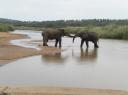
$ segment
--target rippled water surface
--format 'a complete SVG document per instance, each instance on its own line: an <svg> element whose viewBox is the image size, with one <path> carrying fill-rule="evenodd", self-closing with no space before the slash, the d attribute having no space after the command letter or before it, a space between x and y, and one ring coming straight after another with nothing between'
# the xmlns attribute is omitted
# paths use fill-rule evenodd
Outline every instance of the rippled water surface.
<svg viewBox="0 0 128 95"><path fill-rule="evenodd" d="M67 37L63 38L62 48L62 52L61 53L56 55L57 56L42 56L44 55L23 58L0 67L0 84L5 85L29 85L44 86L75 87L94 88L111 89L128 90L128 41L120 40L114 40L100 39L99 44L100 48L96 49L93 48L93 44L90 43L90 48L88 49L87 50L85 45L81 50L80 45L80 39L78 38L75 39L75 43L73 44L71 38L65 38ZM42 40L42 37L40 36L40 32L36 32L26 31L25 30L19 31L18 30L13 33L21 33L29 35L30 38L31 36L31 40ZM28 44L28 45L22 40L18 41L16 40L12 43L21 45L21 46L25 45L26 46L31 46L35 48L38 43L32 45ZM54 41L53 41L49 43L50 47L54 45Z"/></svg>

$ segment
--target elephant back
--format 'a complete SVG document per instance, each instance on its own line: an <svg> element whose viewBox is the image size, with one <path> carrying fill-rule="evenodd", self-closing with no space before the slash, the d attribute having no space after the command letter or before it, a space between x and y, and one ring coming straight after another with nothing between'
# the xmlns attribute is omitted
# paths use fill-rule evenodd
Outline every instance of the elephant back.
<svg viewBox="0 0 128 95"><path fill-rule="evenodd" d="M86 35L89 37L86 37L90 39L88 40L98 40L99 38L97 33L95 32L86 32Z"/></svg>

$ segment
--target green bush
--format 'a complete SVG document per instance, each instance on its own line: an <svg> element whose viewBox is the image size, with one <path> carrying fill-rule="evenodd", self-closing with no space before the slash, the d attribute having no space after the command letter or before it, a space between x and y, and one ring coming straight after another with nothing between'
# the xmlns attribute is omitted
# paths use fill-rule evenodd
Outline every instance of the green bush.
<svg viewBox="0 0 128 95"><path fill-rule="evenodd" d="M111 25L101 26L97 26L83 27L66 27L65 30L70 33L74 33L74 34L78 32L82 32L80 31L84 32L88 32L86 31L91 32L96 32L99 36L101 38L118 39L128 39L128 25L123 26L119 25L109 24Z"/></svg>
<svg viewBox="0 0 128 95"><path fill-rule="evenodd" d="M13 31L14 29L15 28L11 25L4 24L0 24L0 32L2 32Z"/></svg>

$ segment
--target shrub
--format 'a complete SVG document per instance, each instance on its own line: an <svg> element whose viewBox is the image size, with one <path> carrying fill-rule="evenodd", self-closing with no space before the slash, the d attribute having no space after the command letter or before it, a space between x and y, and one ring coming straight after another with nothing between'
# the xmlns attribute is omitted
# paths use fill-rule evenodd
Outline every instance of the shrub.
<svg viewBox="0 0 128 95"><path fill-rule="evenodd" d="M4 24L0 24L0 32L2 32L13 31L14 29L15 28L11 25Z"/></svg>

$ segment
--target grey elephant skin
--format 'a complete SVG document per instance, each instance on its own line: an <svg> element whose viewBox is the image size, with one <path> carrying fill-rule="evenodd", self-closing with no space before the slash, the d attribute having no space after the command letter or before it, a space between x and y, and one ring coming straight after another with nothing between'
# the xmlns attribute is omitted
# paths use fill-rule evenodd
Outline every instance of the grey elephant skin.
<svg viewBox="0 0 128 95"><path fill-rule="evenodd" d="M80 37L81 39L81 43L80 47L82 48L84 43L85 42L88 49L89 45L89 41L93 43L95 48L96 48L100 47L98 46L98 42L99 38L97 33L93 32L78 32L78 34L77 32L73 38L73 44L76 37Z"/></svg>
<svg viewBox="0 0 128 95"><path fill-rule="evenodd" d="M43 46L48 46L47 42L49 41L47 40L55 40L55 46L56 48L59 42L59 47L63 46L61 45L62 39L63 36L67 36L72 37L69 33L65 32L65 30L63 29L59 29L49 28L44 30L43 30L42 34L43 38Z"/></svg>

